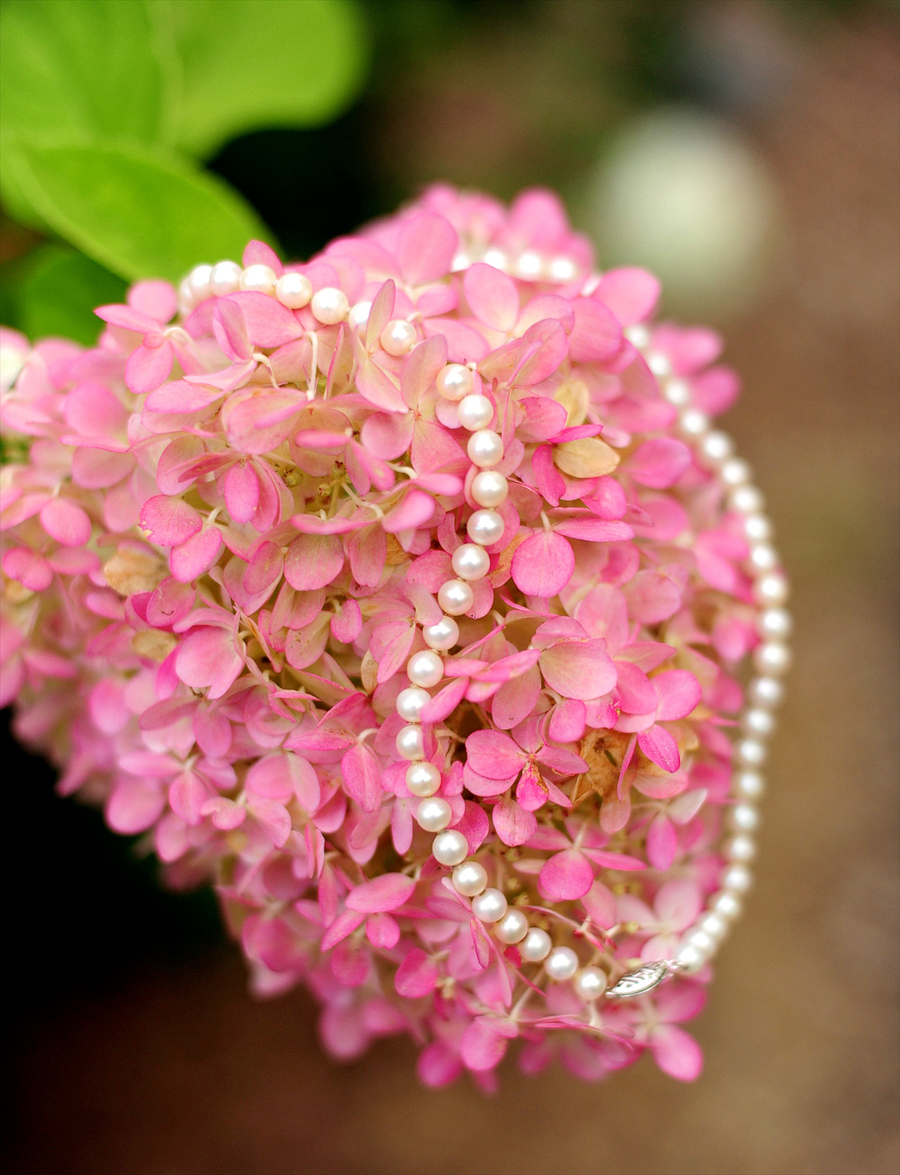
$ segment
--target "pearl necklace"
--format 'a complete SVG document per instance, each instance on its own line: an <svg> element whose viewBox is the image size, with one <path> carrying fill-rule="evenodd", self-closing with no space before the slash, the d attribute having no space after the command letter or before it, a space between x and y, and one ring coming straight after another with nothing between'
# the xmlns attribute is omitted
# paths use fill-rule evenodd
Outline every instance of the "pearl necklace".
<svg viewBox="0 0 900 1175"><path fill-rule="evenodd" d="M734 444L726 432L712 429L708 416L691 404L689 384L674 376L667 355L650 350L651 332L641 324L625 330L630 343L642 353L666 400L678 409L678 430L705 466L715 472L727 488L728 507L741 516L750 551L745 568L751 579L761 644L753 651L754 676L750 680L734 753L737 768L732 777L729 835L721 848L727 862L703 913L683 934L674 958L649 963L622 974L610 988L606 971L591 965L582 967L572 947L555 945L545 929L530 925L523 911L509 907L503 891L489 886L487 869L470 855L465 835L449 827L454 817L449 803L436 795L442 783L441 771L427 759L422 716L444 674L443 656L459 643L457 618L470 611L474 603L473 584L488 575L491 561L485 548L499 543L506 527L497 509L508 498L508 479L495 469L504 459L502 438L493 430L494 404L476 389L472 367L451 362L436 377L439 394L456 404L460 425L470 433L466 454L477 469L469 491L477 507L465 525L468 539L452 553L453 576L438 589L441 621L421 628L426 649L413 654L406 666L409 685L399 693L395 709L405 724L396 737L397 752L410 763L405 776L409 791L421 799L414 816L421 829L435 834L431 852L437 864L452 871L449 882L460 897L471 900L472 914L505 945L516 946L523 963L542 964L549 979L559 982L572 980L575 992L585 1001L631 998L645 994L675 972L696 973L711 960L739 913L753 880L750 865L757 851L754 836L760 821L757 803L765 791L761 770L783 693L782 677L790 666L791 615L783 608L789 595L760 491L751 484L749 465L734 455ZM186 315L207 298L246 290L268 294L293 311L308 306L322 326L346 321L355 330L366 324L372 303L361 302L353 306L338 288L313 289L306 275L290 272L278 277L268 265L227 262L197 266L179 287L180 310ZM482 260L526 280L570 282L577 274L569 258L544 259L530 249L513 260L494 248ZM395 358L408 353L419 338L412 323L395 318L384 328L379 342ZM453 262L453 272L465 270L474 260L461 253ZM582 288L586 296L596 287L600 275L593 275Z"/></svg>

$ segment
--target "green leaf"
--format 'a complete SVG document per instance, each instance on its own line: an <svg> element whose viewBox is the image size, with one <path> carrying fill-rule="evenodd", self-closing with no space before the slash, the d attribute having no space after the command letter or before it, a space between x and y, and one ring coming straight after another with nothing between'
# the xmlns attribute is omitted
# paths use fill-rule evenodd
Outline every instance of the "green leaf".
<svg viewBox="0 0 900 1175"><path fill-rule="evenodd" d="M152 0L161 21L171 12L176 43L181 53L183 74L180 147L206 158L231 137L260 127L318 125L336 116L354 98L364 78L369 48L360 12L353 0Z"/></svg>
<svg viewBox="0 0 900 1175"><path fill-rule="evenodd" d="M9 165L31 204L54 231L99 263L126 279L159 277L178 282L196 263L239 257L249 238L271 236L239 194L215 177L157 150L125 144L38 144L18 142L9 150Z"/></svg>
<svg viewBox="0 0 900 1175"><path fill-rule="evenodd" d="M48 243L35 250L31 256L18 292L18 306L21 329L33 340L49 336L65 337L86 345L95 344L103 325L93 312L95 306L124 301L126 283L87 257L63 245Z"/></svg>

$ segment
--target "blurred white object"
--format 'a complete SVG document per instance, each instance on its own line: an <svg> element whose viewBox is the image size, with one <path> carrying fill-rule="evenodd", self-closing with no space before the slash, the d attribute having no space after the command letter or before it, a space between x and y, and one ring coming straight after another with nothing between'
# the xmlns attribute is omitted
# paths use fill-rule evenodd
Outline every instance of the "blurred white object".
<svg viewBox="0 0 900 1175"><path fill-rule="evenodd" d="M768 271L777 216L776 191L759 159L726 122L691 109L666 109L655 112L628 126L615 142L591 184L586 210L589 226L599 240L602 267L620 264L642 264L660 276L667 294L667 306L720 317L748 305Z"/></svg>

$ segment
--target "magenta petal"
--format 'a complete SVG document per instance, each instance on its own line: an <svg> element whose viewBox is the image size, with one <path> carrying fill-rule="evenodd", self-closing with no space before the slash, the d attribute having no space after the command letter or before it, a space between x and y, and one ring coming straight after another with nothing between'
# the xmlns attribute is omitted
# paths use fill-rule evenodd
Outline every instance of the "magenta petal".
<svg viewBox="0 0 900 1175"><path fill-rule="evenodd" d="M485 1020L476 1019L466 1029L460 1041L460 1056L468 1069L479 1072L493 1069L500 1063L508 1046L508 1040L488 1026Z"/></svg>
<svg viewBox="0 0 900 1175"><path fill-rule="evenodd" d="M684 443L673 438L655 438L641 444L629 457L623 468L640 484L653 488L666 488L674 484L691 464L691 453Z"/></svg>
<svg viewBox="0 0 900 1175"><path fill-rule="evenodd" d="M574 302L575 325L569 338L569 351L571 358L577 362L588 362L606 359L617 353L622 342L621 327L611 312L601 303L580 296Z"/></svg>
<svg viewBox="0 0 900 1175"><path fill-rule="evenodd" d="M463 281L464 293L470 309L477 319L493 329L507 333L513 331L519 312L519 297L515 283L504 273L490 265L478 261L466 270Z"/></svg>
<svg viewBox="0 0 900 1175"><path fill-rule="evenodd" d="M397 534L404 530L413 529L422 526L430 520L435 510L435 502L431 496L419 490L414 489L408 492L399 504L389 511L382 521L383 529L388 533Z"/></svg>
<svg viewBox="0 0 900 1175"><path fill-rule="evenodd" d="M319 949L324 952L330 950L361 925L365 919L365 915L361 912L350 909L347 909L337 916L328 928L322 938Z"/></svg>
<svg viewBox="0 0 900 1175"><path fill-rule="evenodd" d="M660 1069L668 1075L680 1081L694 1081L700 1076L703 1066L703 1055L699 1045L687 1032L671 1024L663 1024L656 1028L650 1037L650 1046L655 1060Z"/></svg>
<svg viewBox="0 0 900 1175"><path fill-rule="evenodd" d="M662 726L656 724L649 729L638 733L638 744L641 750L648 758L668 772L677 771L680 765L680 755L676 741L670 733Z"/></svg>
<svg viewBox="0 0 900 1175"><path fill-rule="evenodd" d="M537 771L533 764L528 763L517 784L515 796L518 803L526 812L533 812L538 810L547 802L548 796L547 789L543 786Z"/></svg>
<svg viewBox="0 0 900 1175"><path fill-rule="evenodd" d="M492 815L493 824L499 838L507 846L518 846L530 840L536 831L536 819L533 814L520 806L515 800L504 798L495 805Z"/></svg>
<svg viewBox="0 0 900 1175"><path fill-rule="evenodd" d="M545 863L539 874L539 886L543 895L552 900L573 900L583 897L590 889L594 880L593 870L590 863L584 855L577 850L571 849L555 854Z"/></svg>
<svg viewBox="0 0 900 1175"><path fill-rule="evenodd" d="M147 500L142 508L140 520L142 528L147 532L150 538L161 546L172 546L179 545L202 529L202 520L198 511L179 498L158 495Z"/></svg>
<svg viewBox="0 0 900 1175"><path fill-rule="evenodd" d="M654 714L656 710L657 698L653 683L637 665L625 660L616 661L617 677L617 701L619 708L629 714Z"/></svg>
<svg viewBox="0 0 900 1175"><path fill-rule="evenodd" d="M151 348L145 345L138 347L127 360L125 371L125 382L129 389L136 394L152 392L166 381L171 371L173 360L173 351L169 341L164 341L160 346Z"/></svg>
<svg viewBox="0 0 900 1175"><path fill-rule="evenodd" d="M658 720L673 720L688 716L701 701L701 687L696 677L687 670L668 670L656 675L651 681L659 700L657 714Z"/></svg>
<svg viewBox="0 0 900 1175"><path fill-rule="evenodd" d="M232 465L224 478L223 489L226 505L233 520L241 525L251 521L258 505L260 494L260 485L258 477L250 462L239 461Z"/></svg>
<svg viewBox="0 0 900 1175"><path fill-rule="evenodd" d="M624 327L643 321L653 313L660 295L660 281L647 270L635 267L621 267L606 272L591 296L604 303Z"/></svg>
<svg viewBox="0 0 900 1175"><path fill-rule="evenodd" d="M384 792L381 785L382 769L374 754L365 746L357 744L348 750L341 760L341 764L345 790L364 810L369 812L377 810L381 803Z"/></svg>
<svg viewBox="0 0 900 1175"><path fill-rule="evenodd" d="M435 989L438 977L438 968L431 958L420 948L413 948L407 954L397 969L395 977L395 990L403 997L413 999L423 997Z"/></svg>
<svg viewBox="0 0 900 1175"><path fill-rule="evenodd" d="M454 680L439 691L425 707L422 716L422 720L427 723L434 723L441 722L448 717L459 704L465 695L469 679L465 677L461 677Z"/></svg>
<svg viewBox="0 0 900 1175"><path fill-rule="evenodd" d="M343 551L340 540L335 535L301 534L291 543L285 556L284 569L285 578L295 590L309 591L324 587L338 575L343 565Z"/></svg>
<svg viewBox="0 0 900 1175"><path fill-rule="evenodd" d="M404 904L412 894L415 888L415 882L412 878L400 873L386 873L359 886L348 895L346 903L347 908L367 913L391 911Z"/></svg>
<svg viewBox="0 0 900 1175"><path fill-rule="evenodd" d="M648 829L646 847L648 861L655 868L662 871L669 870L674 860L678 845L677 836L674 826L666 814L661 812L655 816Z"/></svg>
<svg viewBox="0 0 900 1175"><path fill-rule="evenodd" d="M428 211L415 214L407 219L401 228L396 253L398 265L405 281L411 285L419 285L440 280L447 274L458 246L458 235L448 219Z"/></svg>
<svg viewBox="0 0 900 1175"><path fill-rule="evenodd" d="M549 686L564 697L585 700L601 696L611 690L616 682L616 668L603 647L603 642L599 640L582 641L563 641L542 652L540 666L545 680Z"/></svg>
<svg viewBox="0 0 900 1175"><path fill-rule="evenodd" d="M172 549L170 556L170 565L173 577L180 583L187 584L205 574L217 561L224 545L222 534L218 527L212 526L200 531Z"/></svg>
<svg viewBox="0 0 900 1175"><path fill-rule="evenodd" d="M523 756L521 751L509 736L500 732L485 730L477 730L468 736L466 743L467 760L473 771L489 779L500 780L511 780L519 773L523 765Z"/></svg>
<svg viewBox="0 0 900 1175"><path fill-rule="evenodd" d="M284 271L284 267L276 253L266 243L254 239L249 242L243 251L242 264L245 268L255 264L263 264L268 266L275 272L276 277L280 277Z"/></svg>
<svg viewBox="0 0 900 1175"><path fill-rule="evenodd" d="M536 665L532 665L504 683L493 697L491 705L491 715L495 724L502 730L508 730L522 722L533 710L540 693L541 683L540 673Z"/></svg>
<svg viewBox="0 0 900 1175"><path fill-rule="evenodd" d="M514 554L511 566L512 577L517 587L526 595L548 599L560 593L569 582L574 571L575 561L572 549L566 539L549 531L542 531L532 535L519 545Z"/></svg>

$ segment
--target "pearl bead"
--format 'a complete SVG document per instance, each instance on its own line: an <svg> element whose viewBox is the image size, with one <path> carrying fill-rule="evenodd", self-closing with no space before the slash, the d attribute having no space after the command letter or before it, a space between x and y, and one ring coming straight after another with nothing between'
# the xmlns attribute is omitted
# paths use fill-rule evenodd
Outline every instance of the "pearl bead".
<svg viewBox="0 0 900 1175"><path fill-rule="evenodd" d="M425 831L437 833L448 827L452 819L452 810L446 800L438 797L423 799L416 812L416 821Z"/></svg>
<svg viewBox="0 0 900 1175"><path fill-rule="evenodd" d="M513 267L516 276L525 281L536 281L542 276L544 269L544 262L540 254L533 250L525 250L516 260Z"/></svg>
<svg viewBox="0 0 900 1175"><path fill-rule="evenodd" d="M747 738L740 741L736 747L736 759L742 766L758 767L765 762L767 755L767 749L764 743L754 738Z"/></svg>
<svg viewBox="0 0 900 1175"><path fill-rule="evenodd" d="M460 425L469 431L486 428L493 420L494 408L491 402L486 396L478 394L469 394L459 403L458 414Z"/></svg>
<svg viewBox="0 0 900 1175"><path fill-rule="evenodd" d="M529 927L526 916L519 910L511 908L495 929L496 936L503 942L510 945L520 943L528 933Z"/></svg>
<svg viewBox="0 0 900 1175"><path fill-rule="evenodd" d="M720 477L724 484L730 487L736 487L741 486L749 480L751 473L748 463L741 458L733 457L724 462L720 470Z"/></svg>
<svg viewBox="0 0 900 1175"><path fill-rule="evenodd" d="M712 938L703 930L696 928L689 931L684 938L685 945L690 945L706 956L713 951L715 944Z"/></svg>
<svg viewBox="0 0 900 1175"><path fill-rule="evenodd" d="M408 760L415 760L422 759L424 755L424 734L421 726L411 724L402 728L397 735L395 742L396 748L401 757Z"/></svg>
<svg viewBox="0 0 900 1175"><path fill-rule="evenodd" d="M352 306L348 315L348 322L353 329L359 330L367 324L372 305L371 301L360 301Z"/></svg>
<svg viewBox="0 0 900 1175"><path fill-rule="evenodd" d="M772 675L782 675L790 668L791 658L790 650L783 644L773 641L764 643L755 649L753 655L754 666L761 674Z"/></svg>
<svg viewBox="0 0 900 1175"><path fill-rule="evenodd" d="M551 260L548 270L550 279L555 282L568 282L573 280L577 272L575 264L572 260L566 257L558 257Z"/></svg>
<svg viewBox="0 0 900 1175"><path fill-rule="evenodd" d="M466 838L462 833L452 830L448 830L440 833L436 836L432 846L432 854L439 863L447 867L457 866L464 860L468 853L468 843Z"/></svg>
<svg viewBox="0 0 900 1175"><path fill-rule="evenodd" d="M406 785L410 792L419 797L431 797L441 786L441 774L438 768L430 762L423 761L411 763L406 772Z"/></svg>
<svg viewBox="0 0 900 1175"><path fill-rule="evenodd" d="M697 924L697 928L705 934L714 942L718 942L726 936L729 928L729 924L727 920L716 912L708 912L702 916Z"/></svg>
<svg viewBox="0 0 900 1175"><path fill-rule="evenodd" d="M443 661L437 654L431 651L421 651L412 656L407 665L407 675L413 685L425 688L429 688L438 684L443 677Z"/></svg>
<svg viewBox="0 0 900 1175"><path fill-rule="evenodd" d="M421 721L422 712L431 699L427 691L419 687L415 686L403 689L397 697L396 708L398 714L407 722L417 722Z"/></svg>
<svg viewBox="0 0 900 1175"><path fill-rule="evenodd" d="M735 795L748 800L759 800L764 793L765 785L763 778L758 772L750 771L741 771L735 777L733 783L733 790Z"/></svg>
<svg viewBox="0 0 900 1175"><path fill-rule="evenodd" d="M744 714L742 722L743 729L749 734L762 738L768 737L773 733L775 726L775 720L770 710L759 708L752 708Z"/></svg>
<svg viewBox="0 0 900 1175"><path fill-rule="evenodd" d="M471 264L471 259L466 252L460 249L451 260L450 271L455 273L467 269Z"/></svg>
<svg viewBox="0 0 900 1175"><path fill-rule="evenodd" d="M241 291L256 292L271 295L275 294L278 279L276 274L269 265L261 264L252 264L243 270L240 280L240 287Z"/></svg>
<svg viewBox="0 0 900 1175"><path fill-rule="evenodd" d="M491 247L485 253L483 259L485 263L501 270L505 271L507 264L507 257L504 251L496 247Z"/></svg>
<svg viewBox="0 0 900 1175"><path fill-rule="evenodd" d="M467 533L472 542L481 546L491 546L500 541L505 531L505 524L501 515L494 510L486 509L480 509L472 514L467 522Z"/></svg>
<svg viewBox="0 0 900 1175"><path fill-rule="evenodd" d="M187 277L180 282L178 289L178 304L179 312L183 317L187 317L195 307L196 303L196 299L190 283L190 279Z"/></svg>
<svg viewBox="0 0 900 1175"><path fill-rule="evenodd" d="M771 677L759 677L752 680L748 692L751 699L757 706L777 707L783 699L784 687L778 679Z"/></svg>
<svg viewBox="0 0 900 1175"><path fill-rule="evenodd" d="M743 894L749 891L752 886L753 880L750 870L744 864L736 863L726 868L722 873L721 882L724 890L732 893Z"/></svg>
<svg viewBox="0 0 900 1175"><path fill-rule="evenodd" d="M685 944L678 951L676 955L676 961L681 969L689 973L699 970L706 963L706 956L694 946L690 944Z"/></svg>
<svg viewBox="0 0 900 1175"><path fill-rule="evenodd" d="M310 303L312 312L316 319L325 325L334 325L346 319L349 312L349 302L346 295L339 289L335 287L325 287L314 294Z"/></svg>
<svg viewBox="0 0 900 1175"><path fill-rule="evenodd" d="M548 956L552 946L552 941L548 933L541 928L531 927L519 948L520 954L525 961L532 962L540 962Z"/></svg>
<svg viewBox="0 0 900 1175"><path fill-rule="evenodd" d="M737 512L747 514L752 514L760 512L764 505L764 498L760 491L752 485L741 485L731 492L729 500L730 507Z"/></svg>
<svg viewBox="0 0 900 1175"><path fill-rule="evenodd" d="M607 977L604 971L594 966L587 966L579 971L575 978L573 986L576 993L582 1000L591 1001L598 999L605 992L607 985Z"/></svg>
<svg viewBox="0 0 900 1175"><path fill-rule="evenodd" d="M459 627L456 621L450 616L443 616L441 620L435 624L424 626L422 632L426 643L430 648L447 651L453 648L459 642Z"/></svg>
<svg viewBox="0 0 900 1175"><path fill-rule="evenodd" d="M663 378L670 375L672 371L672 367L670 359L664 354L660 352L652 352L646 356L646 361L649 368L653 375L659 378Z"/></svg>
<svg viewBox="0 0 900 1175"><path fill-rule="evenodd" d="M472 914L481 921L491 923L499 922L507 912L507 899L499 889L493 888L487 888L472 900Z"/></svg>
<svg viewBox="0 0 900 1175"><path fill-rule="evenodd" d="M471 486L471 496L478 505L484 507L495 508L503 503L508 495L508 483L506 477L495 470L483 470L474 477Z"/></svg>
<svg viewBox="0 0 900 1175"><path fill-rule="evenodd" d="M210 282L213 269L211 265L201 264L192 269L187 279L190 289L195 301L199 303L210 296Z"/></svg>
<svg viewBox="0 0 900 1175"><path fill-rule="evenodd" d="M778 558L777 553L771 545L764 543L756 543L751 545L748 562L753 571L758 573L771 571L778 565Z"/></svg>
<svg viewBox="0 0 900 1175"><path fill-rule="evenodd" d="M284 274L277 280L275 292L277 300L287 308L294 310L305 307L309 302L312 296L312 285L308 278L303 274L293 272Z"/></svg>
<svg viewBox="0 0 900 1175"><path fill-rule="evenodd" d="M793 625L791 614L785 609L774 608L765 610L757 617L757 629L760 635L768 638L783 639L788 637L792 631Z"/></svg>
<svg viewBox="0 0 900 1175"><path fill-rule="evenodd" d="M452 877L452 883L457 892L466 897L474 897L483 892L487 884L487 873L484 867L477 861L465 861L454 869Z"/></svg>
<svg viewBox="0 0 900 1175"><path fill-rule="evenodd" d="M641 349L646 347L650 341L650 332L646 325L642 324L634 324L625 328L624 333L627 339L637 348Z"/></svg>
<svg viewBox="0 0 900 1175"><path fill-rule="evenodd" d="M417 340L417 334L414 326L408 321L401 319L395 319L390 321L381 333L380 340L382 348L389 354L396 357L403 356L409 352Z"/></svg>
<svg viewBox="0 0 900 1175"><path fill-rule="evenodd" d="M682 432L686 435L693 438L699 438L706 432L709 426L709 419L706 414L697 409L687 409L680 417L679 425Z"/></svg>
<svg viewBox="0 0 900 1175"><path fill-rule="evenodd" d="M462 615L470 611L474 604L474 592L470 585L461 579L454 579L446 582L440 587L438 594L438 601L442 609L451 616L457 616Z"/></svg>
<svg viewBox="0 0 900 1175"><path fill-rule="evenodd" d="M474 385L473 372L462 364L447 364L438 374L436 378L437 391L446 399L453 402L460 401L471 392Z"/></svg>
<svg viewBox="0 0 900 1175"><path fill-rule="evenodd" d="M733 444L731 438L723 431L712 431L705 436L700 445L700 450L703 456L710 462L717 464L729 458L733 452Z"/></svg>
<svg viewBox="0 0 900 1175"><path fill-rule="evenodd" d="M740 834L733 837L725 846L725 854L732 861L744 864L754 859L756 852L756 843L750 835Z"/></svg>
<svg viewBox="0 0 900 1175"><path fill-rule="evenodd" d="M755 601L762 605L782 605L787 599L790 590L786 579L781 573L773 573L762 576L753 586L753 593Z"/></svg>
<svg viewBox="0 0 900 1175"><path fill-rule="evenodd" d="M684 380L678 379L671 379L663 388L663 396L670 403L679 407L685 407L690 401L690 387Z"/></svg>
<svg viewBox="0 0 900 1175"><path fill-rule="evenodd" d="M452 568L458 577L467 581L475 581L484 577L490 569L490 558L483 548L473 543L465 543L455 550L452 557Z"/></svg>
<svg viewBox="0 0 900 1175"><path fill-rule="evenodd" d="M741 900L733 893L726 891L721 891L712 898L710 905L711 909L721 917L733 921L739 916L742 908Z"/></svg>
<svg viewBox="0 0 900 1175"><path fill-rule="evenodd" d="M242 272L242 267L232 261L223 261L216 264L212 270L209 283L210 293L215 296L225 296L235 292L239 289Z"/></svg>
<svg viewBox="0 0 900 1175"><path fill-rule="evenodd" d="M732 808L728 815L728 824L734 831L742 833L754 833L760 825L760 818L758 810L754 805L747 803L739 803Z"/></svg>
<svg viewBox="0 0 900 1175"><path fill-rule="evenodd" d="M568 947L556 947L550 952L544 964L545 971L552 980L559 981L566 981L574 976L578 968L579 961L576 952Z"/></svg>
<svg viewBox="0 0 900 1175"><path fill-rule="evenodd" d="M768 518L762 514L754 514L746 517L744 523L744 531L747 538L753 542L766 542L772 537L772 527Z"/></svg>
<svg viewBox="0 0 900 1175"><path fill-rule="evenodd" d="M500 436L491 429L483 429L472 434L467 445L467 453L470 460L480 468L488 468L496 465L503 459L503 445Z"/></svg>

